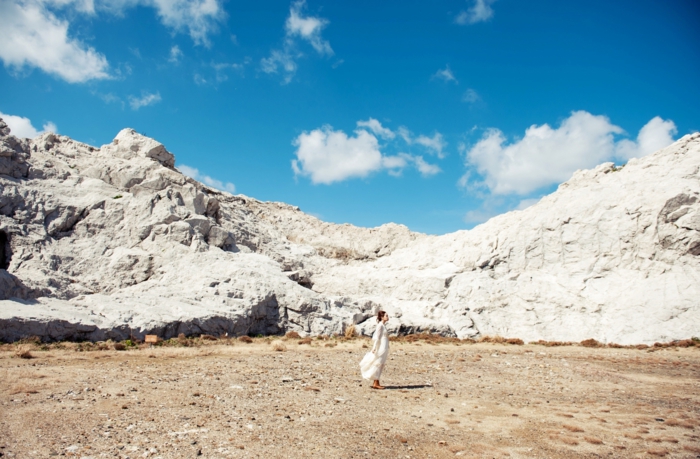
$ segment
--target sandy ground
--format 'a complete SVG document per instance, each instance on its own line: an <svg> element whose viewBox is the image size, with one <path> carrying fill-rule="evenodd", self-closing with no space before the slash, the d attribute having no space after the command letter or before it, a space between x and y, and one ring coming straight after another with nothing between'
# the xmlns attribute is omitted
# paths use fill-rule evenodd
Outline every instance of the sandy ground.
<svg viewBox="0 0 700 459"><path fill-rule="evenodd" d="M365 352L365 340L357 339L329 347L317 340L310 346L287 340L287 351L276 351L264 340L230 345L214 343L198 347L77 352L71 344L66 349L32 350L33 359L17 358L15 345L0 346L0 458L44 458L53 456L134 458L249 457L282 458L448 458L456 457L512 458L645 457L700 458L700 348L650 350L539 346L535 345L394 343L382 382L388 390L374 391L359 376L358 364Z"/></svg>

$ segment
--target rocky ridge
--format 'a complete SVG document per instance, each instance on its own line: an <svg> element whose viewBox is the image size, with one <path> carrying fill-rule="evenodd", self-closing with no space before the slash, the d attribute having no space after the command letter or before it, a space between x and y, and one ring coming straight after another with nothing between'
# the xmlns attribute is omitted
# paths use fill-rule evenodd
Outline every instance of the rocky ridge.
<svg viewBox="0 0 700 459"><path fill-rule="evenodd" d="M498 216L473 229L435 237L411 232L402 225L389 224L371 229L325 223L290 206L217 191L181 174L174 166L176 158L161 144L130 129L122 130L111 144L96 148L50 132L33 139L17 139L0 120L0 340L11 341L35 334L46 340L71 339L104 340L156 333L166 338L180 334L277 334L292 330L305 334L341 333L350 323L366 334L373 330L372 312L381 306L396 318L389 323L396 333L431 331L462 338L496 334L528 340L576 340L594 338L604 342L643 343L681 339L700 333L700 134L687 135L669 147L618 169L610 162L577 174L531 208Z"/></svg>

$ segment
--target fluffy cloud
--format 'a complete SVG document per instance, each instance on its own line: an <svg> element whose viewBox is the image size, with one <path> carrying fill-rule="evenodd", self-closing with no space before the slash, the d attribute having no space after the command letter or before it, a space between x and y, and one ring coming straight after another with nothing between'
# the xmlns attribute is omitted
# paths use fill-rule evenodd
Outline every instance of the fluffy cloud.
<svg viewBox="0 0 700 459"><path fill-rule="evenodd" d="M353 137L349 137L342 131L335 131L329 126L303 133L292 143L297 147L296 155L297 159L292 161L292 166L296 175L309 176L312 182L316 184L320 183L327 184L356 177L363 177L382 168L382 155L379 149L377 138L363 129L358 129Z"/></svg>
<svg viewBox="0 0 700 459"><path fill-rule="evenodd" d="M129 96L129 104L133 110L137 110L142 107L152 105L161 101L161 97L159 93L150 93L144 92L141 97Z"/></svg>
<svg viewBox="0 0 700 459"><path fill-rule="evenodd" d="M379 121L370 117L367 121L358 121L357 124L358 127L363 127L368 129L377 135L384 139L391 139L395 138L395 133L390 130L390 129L383 127Z"/></svg>
<svg viewBox="0 0 700 459"><path fill-rule="evenodd" d="M657 116L648 122L639 132L636 142L630 140L624 139L618 142L616 148L616 157L620 159L627 160L633 158L639 158L663 148L669 145L674 141L673 136L677 133L677 129L673 121L669 120L664 120Z"/></svg>
<svg viewBox="0 0 700 459"><path fill-rule="evenodd" d="M228 182L225 183L202 173L196 168L188 166L183 164L176 167L178 170L185 175L201 182L208 186L222 191L226 191L231 193L235 193L235 184Z"/></svg>
<svg viewBox="0 0 700 459"><path fill-rule="evenodd" d="M493 194L527 194L542 187L562 182L570 178L573 172L579 169L590 168L608 160L627 157L631 152L647 154L651 152L650 148L660 148L672 142L671 133L675 133L675 126L672 122L654 118L641 129L637 142L626 140L616 142L614 135L624 133L621 128L613 124L604 116L595 116L585 111L576 111L561 123L560 127L555 129L546 124L540 126L534 125L527 129L523 138L510 143L499 129L489 129L483 136L466 154L467 167L474 167L484 179L483 183ZM466 184L468 175L461 181Z"/></svg>
<svg viewBox="0 0 700 459"><path fill-rule="evenodd" d="M465 11L461 11L455 19L455 23L462 25L471 24L488 21L494 14L491 4L495 2L495 0L474 0L473 6Z"/></svg>
<svg viewBox="0 0 700 459"><path fill-rule="evenodd" d="M43 129L41 130L36 129L32 124L29 118L14 115L10 115L0 112L0 118L2 118L11 130L11 134L17 137L26 138L33 138L45 132L52 132L57 133L58 131L56 125L52 122L48 122L43 125Z"/></svg>
<svg viewBox="0 0 700 459"><path fill-rule="evenodd" d="M93 16L99 13L121 15L128 7L145 6L154 8L161 22L167 27L179 32L187 32L196 44L209 45L208 35L216 30L217 24L226 16L219 0L31 0L17 1L1 0L0 5L0 15L2 22L0 29L0 57L6 66L18 70L35 67L72 83L82 83L90 80L109 78L109 65L105 56L79 40L69 36L69 20L79 14ZM171 53L171 58L177 57Z"/></svg>
<svg viewBox="0 0 700 459"><path fill-rule="evenodd" d="M438 70L433 76L433 78L436 78L444 80L446 82L453 82L458 85L458 81L451 70L448 65L445 69Z"/></svg>
<svg viewBox="0 0 700 459"><path fill-rule="evenodd" d="M0 29L0 57L6 66L19 70L25 67L36 67L46 72L57 76L71 83L79 83L94 79L108 78L108 62L104 56L85 44L68 36L68 22L60 20L40 3L30 1L21 3L0 0L0 15L3 19Z"/></svg>
<svg viewBox="0 0 700 459"><path fill-rule="evenodd" d="M285 23L285 38L281 49L272 50L269 57L261 59L261 71L270 74L275 74L281 71L284 75L283 83L288 84L293 78L297 69L296 59L303 55L297 51L296 37L306 41L321 55L332 56L334 53L329 42L321 38L321 32L330 22L324 18L302 15L302 11L305 5L305 0L301 0L292 3L290 7L290 14Z"/></svg>
<svg viewBox="0 0 700 459"><path fill-rule="evenodd" d="M329 21L323 18L309 16L304 18L300 13L305 4L304 0L293 3L290 9L290 15L286 20L285 29L288 37L298 36L309 42L316 51L322 55L333 55L334 53L328 41L321 39L321 30L328 25Z"/></svg>
<svg viewBox="0 0 700 459"><path fill-rule="evenodd" d="M420 156L403 153L391 156L382 154L377 137L368 131L392 140L396 135L377 121L371 117L368 121L357 122L358 128L352 136L328 126L301 134L292 142L296 149L296 159L291 162L296 176L308 176L314 184L329 184L353 178L361 178L381 170L386 170L392 175L400 175L405 168L412 165L424 176L432 176L442 171L437 165L429 164Z"/></svg>

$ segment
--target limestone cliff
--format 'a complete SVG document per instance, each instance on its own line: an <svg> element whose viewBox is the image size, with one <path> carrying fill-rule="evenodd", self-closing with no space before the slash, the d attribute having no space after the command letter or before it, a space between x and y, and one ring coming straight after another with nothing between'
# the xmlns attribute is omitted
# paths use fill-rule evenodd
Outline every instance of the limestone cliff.
<svg viewBox="0 0 700 459"><path fill-rule="evenodd" d="M589 171L580 171L534 207L501 215L471 230L430 237L392 223L371 229L325 223L287 204L266 202L214 190L181 174L174 166L176 158L159 143L127 128L110 144L97 148L51 133L32 140L15 138L0 120L0 339L10 341L34 334L47 339L119 339L153 332L167 338L182 333L274 334L293 329L303 334L339 333L352 322L367 332L373 329L372 312L380 306L396 317L390 324L396 332L431 331L462 337L495 334L526 339L577 340L588 338L625 343L666 341L700 334L700 134L686 136L669 147L619 169L608 163Z"/></svg>

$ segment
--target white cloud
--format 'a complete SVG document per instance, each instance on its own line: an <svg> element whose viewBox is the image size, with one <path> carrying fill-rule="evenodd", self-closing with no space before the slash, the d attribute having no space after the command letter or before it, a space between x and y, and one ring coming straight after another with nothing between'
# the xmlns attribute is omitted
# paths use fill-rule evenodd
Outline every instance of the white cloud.
<svg viewBox="0 0 700 459"><path fill-rule="evenodd" d="M391 139L395 138L395 133L390 130L390 129L383 127L379 121L375 119L370 117L367 121L358 121L356 126L367 128L377 135L385 139Z"/></svg>
<svg viewBox="0 0 700 459"><path fill-rule="evenodd" d="M381 126L379 122L370 117L369 121L361 121L357 123L358 127L353 136L349 136L342 131L337 131L329 126L300 134L292 143L297 147L296 159L291 162L295 175L308 176L313 183L329 184L353 178L361 178L381 170L387 170L389 174L399 176L406 167L412 165L425 177L434 175L442 171L437 165L429 164L420 156L403 153L391 156L382 154L377 137L365 129L373 130L377 136L391 131Z"/></svg>
<svg viewBox="0 0 700 459"><path fill-rule="evenodd" d="M2 22L0 29L0 57L6 66L19 70L25 67L36 67L46 72L57 76L71 83L79 83L94 79L108 78L108 62L104 56L85 44L68 36L68 22L59 19L39 3L30 1L20 3L8 1L0 1L0 15Z"/></svg>
<svg viewBox="0 0 700 459"><path fill-rule="evenodd" d="M0 5L0 15L2 22L0 29L0 56L5 66L17 70L35 67L72 83L80 83L95 79L110 78L109 65L105 56L76 38L69 36L69 19L74 19L77 14L95 15L99 12L121 16L126 8L141 6L154 7L161 22L166 26L177 31L187 31L196 44L209 45L208 35L217 29L217 23L226 16L219 0L27 0L19 1L1 0ZM171 59L179 57L171 53Z"/></svg>
<svg viewBox="0 0 700 459"><path fill-rule="evenodd" d="M283 50L272 50L270 57L261 59L261 67L262 71L269 74L272 73L278 73L278 69L281 69L284 74L283 84L287 84L290 83L296 73L297 67L296 61L292 55L290 50L287 49Z"/></svg>
<svg viewBox="0 0 700 459"><path fill-rule="evenodd" d="M463 94L462 99L462 101L468 103L473 104L481 100L481 98L477 92L474 89L470 88Z"/></svg>
<svg viewBox="0 0 700 459"><path fill-rule="evenodd" d="M436 78L444 80L446 82L453 82L458 85L458 81L449 67L449 65L447 65L445 69L438 70L433 76L433 78Z"/></svg>
<svg viewBox="0 0 700 459"><path fill-rule="evenodd" d="M420 135L414 138L412 132L405 127L402 126L397 129L398 134L408 145L417 144L421 145L427 149L429 153L435 155L439 158L444 158L443 150L447 145L441 133L437 132L431 137L424 135Z"/></svg>
<svg viewBox="0 0 700 459"><path fill-rule="evenodd" d="M58 131L55 123L49 121L44 124L42 130L36 129L32 124L29 118L13 115L11 115L0 112L0 118L2 118L11 130L11 134L17 137L24 138L34 138L46 132L50 132L57 133Z"/></svg>
<svg viewBox="0 0 700 459"><path fill-rule="evenodd" d="M261 59L261 71L270 74L281 72L284 74L283 85L291 82L297 70L296 60L303 55L297 49L296 38L300 38L310 43L313 48L321 55L332 56L334 53L328 41L322 39L321 32L329 23L328 19L311 16L302 17L302 10L305 5L305 0L292 2L290 9L290 14L285 23L285 36L282 48L272 50L269 57Z"/></svg>
<svg viewBox="0 0 700 459"><path fill-rule="evenodd" d="M143 92L141 97L129 96L129 104L133 110L137 110L142 107L152 105L161 101L161 97L159 93L151 93Z"/></svg>
<svg viewBox="0 0 700 459"><path fill-rule="evenodd" d="M490 5L496 1L494 0L474 0L472 7L465 11L461 11L455 19L455 23L462 25L488 21L493 16L494 12Z"/></svg>
<svg viewBox="0 0 700 459"><path fill-rule="evenodd" d="M595 166L603 162L634 153L650 153L649 147L661 147L673 142L670 133L675 132L675 126L671 121L664 122L659 118L652 119L640 132L637 143L629 141L616 142L614 136L624 132L621 128L612 124L606 116L595 116L585 111L575 111L556 130L546 124L540 126L534 125L527 129L523 138L510 143L499 129L488 129L480 140L466 153L466 165L476 169L484 178L483 183L493 194L527 194L542 187L562 182L570 178L574 171ZM467 183L468 176L460 182Z"/></svg>
<svg viewBox="0 0 700 459"><path fill-rule="evenodd" d="M440 159L444 157L443 149L445 148L447 144L444 140L442 134L436 133L431 137L421 135L414 139L413 142L426 147L429 151L429 153L437 155Z"/></svg>
<svg viewBox="0 0 700 459"><path fill-rule="evenodd" d="M648 154L652 153L669 145L674 141L673 136L678 133L674 122L670 120L664 120L657 116L649 121L639 132L636 142L628 139L623 139L617 143L615 156L620 159L625 160L633 158L640 158Z"/></svg>
<svg viewBox="0 0 700 459"><path fill-rule="evenodd" d="M342 131L335 131L329 126L300 134L292 144L297 147L296 155L297 159L292 161L292 166L296 175L309 176L314 184L320 183L327 184L356 177L366 177L369 173L382 169L382 155L379 149L377 138L363 129L358 129L353 137L349 137Z"/></svg>
<svg viewBox="0 0 700 459"><path fill-rule="evenodd" d="M305 0L301 0L293 3L290 9L290 15L286 20L285 29L288 37L298 36L309 42L316 51L322 55L333 55L334 53L328 41L321 39L321 31L330 23L327 19L309 16L305 17L301 16L301 11L305 4Z"/></svg>
<svg viewBox="0 0 700 459"><path fill-rule="evenodd" d="M183 55L182 51L180 50L179 46L175 45L171 48L170 53L170 55L168 61L175 64L179 63L180 60Z"/></svg>
<svg viewBox="0 0 700 459"><path fill-rule="evenodd" d="M516 210L523 210L528 208L536 204L540 201L541 198L532 198L528 199L524 199L520 201L516 207Z"/></svg>
<svg viewBox="0 0 700 459"><path fill-rule="evenodd" d="M208 186L222 191L226 191L230 193L235 193L235 185L229 181L225 183L202 173L196 168L182 164L176 167L183 174L201 182Z"/></svg>

